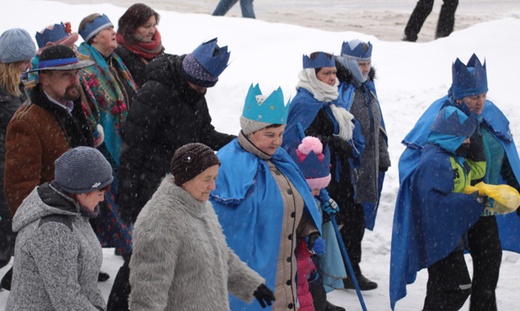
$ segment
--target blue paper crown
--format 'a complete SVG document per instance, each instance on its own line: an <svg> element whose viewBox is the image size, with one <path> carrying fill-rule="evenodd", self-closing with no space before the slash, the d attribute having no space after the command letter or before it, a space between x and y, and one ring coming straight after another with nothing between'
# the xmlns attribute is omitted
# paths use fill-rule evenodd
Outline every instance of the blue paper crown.
<svg viewBox="0 0 520 311"><path fill-rule="evenodd" d="M477 56L473 54L467 64L466 66L457 58L452 67L452 87L451 89L454 99L461 99L468 96L472 96L485 93L488 91L486 65L481 63Z"/></svg>
<svg viewBox="0 0 520 311"><path fill-rule="evenodd" d="M365 51L365 42L358 40L355 40L347 42L343 42L341 52L342 57L344 55L352 57L358 59L362 60L365 59L370 59L372 54L372 45L370 42L366 43L368 47L367 51L366 49ZM350 43L357 44L354 48L354 49L351 48Z"/></svg>
<svg viewBox="0 0 520 311"><path fill-rule="evenodd" d="M474 132L478 125L478 120L476 115L474 112L469 115L469 117L456 107L452 106L447 106L441 110L435 119L431 127L431 131L434 132L450 135L458 137L470 137Z"/></svg>
<svg viewBox="0 0 520 311"><path fill-rule="evenodd" d="M296 151L293 151L293 158L298 165L301 171L306 179L313 178L318 178L327 177L330 173L330 153L328 147L324 146L322 153L325 156L321 162L318 157L314 152L315 151L310 151L309 153L301 163L299 163Z"/></svg>
<svg viewBox="0 0 520 311"><path fill-rule="evenodd" d="M38 32L36 33L35 37L39 48L45 47L48 42L56 42L70 35L66 32L65 27L63 23L60 24L54 24L53 28L51 29L45 28L45 29L42 33Z"/></svg>
<svg viewBox="0 0 520 311"><path fill-rule="evenodd" d="M251 84L246 97L242 116L247 119L255 121L258 121L270 124L285 124L287 117L289 104L285 105L282 89L280 87L269 95L264 101L259 104L257 98L257 96L263 95L258 84L255 85Z"/></svg>
<svg viewBox="0 0 520 311"><path fill-rule="evenodd" d="M312 60L309 56L303 55L303 67L304 69L309 68L316 68L331 67L335 67L335 60L333 54L330 58L323 52L319 52L317 56L313 59Z"/></svg>
<svg viewBox="0 0 520 311"><path fill-rule="evenodd" d="M87 42L98 33L102 30L113 25L109 19L105 14L102 15L97 17L91 22L86 24L85 28L84 29L79 31L79 33L85 42Z"/></svg>
<svg viewBox="0 0 520 311"><path fill-rule="evenodd" d="M221 47L217 46L217 37L211 40L203 43L192 52L193 55L199 63L201 65L214 77L218 77L228 66L228 61L230 57L230 53L227 46Z"/></svg>

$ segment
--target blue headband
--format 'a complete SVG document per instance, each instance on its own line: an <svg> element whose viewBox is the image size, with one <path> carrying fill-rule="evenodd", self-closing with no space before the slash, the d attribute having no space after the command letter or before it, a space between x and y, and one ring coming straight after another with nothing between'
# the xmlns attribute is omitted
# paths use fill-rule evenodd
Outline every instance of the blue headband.
<svg viewBox="0 0 520 311"><path fill-rule="evenodd" d="M82 37L85 42L87 42L98 33L102 30L113 25L109 19L104 13L103 15L96 17L91 23L87 23L87 24L84 29L79 31L79 33Z"/></svg>

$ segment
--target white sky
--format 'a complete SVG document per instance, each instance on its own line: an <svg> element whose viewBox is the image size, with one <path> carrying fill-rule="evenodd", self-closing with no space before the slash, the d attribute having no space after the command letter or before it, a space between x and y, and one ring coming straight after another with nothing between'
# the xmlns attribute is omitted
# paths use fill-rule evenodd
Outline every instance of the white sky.
<svg viewBox="0 0 520 311"><path fill-rule="evenodd" d="M351 32L329 32L290 25L269 23L251 19L216 17L203 14L184 14L158 10L161 16L159 27L167 53L178 54L189 53L202 42L218 36L220 46L228 45L231 52L231 63L221 76L216 86L208 91L207 98L214 125L219 131L237 134L245 95L250 83L259 83L263 93L269 93L280 85L286 97L294 96L298 73L301 68L302 55L321 50L338 54L344 40L359 39L369 41L374 45L372 64L377 69L376 84L389 136L389 145L392 165L387 174L375 231L365 234L362 268L365 275L379 283L379 289L363 293L368 310L389 310L388 283L391 231L396 194L399 187L397 165L403 146L399 143L429 104L446 93L451 83L451 64L458 56L465 64L473 52L482 60L486 58L489 90L488 98L503 110L511 122L511 129L515 137L520 137L520 113L517 109L520 65L520 19L510 18L484 23L453 33L450 37L426 43L385 42L366 34ZM32 35L49 24L70 21L75 31L82 18L92 13L106 13L115 26L126 9L106 4L84 5L71 5L55 2L19 0L9 2L9 9L4 2L0 11L0 33L10 28L24 28ZM500 280L497 291L498 309L505 311L518 310L520 283L520 255L504 251ZM427 272L422 270L414 284L407 287L408 296L397 303L396 310L420 310L423 304ZM361 310L355 291L335 291L329 294L330 300L351 310ZM122 261L107 248L103 270L110 273L112 279L99 285L107 297L114 277ZM0 310L5 306L8 292L0 291ZM6 272L5 268L0 270L0 277ZM462 310L468 310L467 304Z"/></svg>

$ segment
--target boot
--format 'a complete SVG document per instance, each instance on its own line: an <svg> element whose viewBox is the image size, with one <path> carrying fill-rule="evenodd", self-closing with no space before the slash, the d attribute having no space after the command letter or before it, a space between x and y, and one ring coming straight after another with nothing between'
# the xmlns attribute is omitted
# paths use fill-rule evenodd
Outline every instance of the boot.
<svg viewBox="0 0 520 311"><path fill-rule="evenodd" d="M13 273L13 268L11 267L6 273L2 279L0 283L1 288L7 290L11 290L12 277Z"/></svg>
<svg viewBox="0 0 520 311"><path fill-rule="evenodd" d="M336 306L331 303L328 301L326 301L325 310L326 311L344 311L346 310L342 307Z"/></svg>
<svg viewBox="0 0 520 311"><path fill-rule="evenodd" d="M356 278L360 289L361 290L363 291L376 289L378 287L377 283L370 280L361 274L357 275L356 274ZM350 277L347 277L347 278L343 280L345 290L346 289L355 289L354 283Z"/></svg>

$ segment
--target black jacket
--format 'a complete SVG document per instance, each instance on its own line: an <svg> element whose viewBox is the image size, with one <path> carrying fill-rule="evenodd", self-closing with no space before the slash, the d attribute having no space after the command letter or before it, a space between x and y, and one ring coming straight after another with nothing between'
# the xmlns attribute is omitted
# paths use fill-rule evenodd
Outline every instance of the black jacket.
<svg viewBox="0 0 520 311"><path fill-rule="evenodd" d="M138 55L130 51L122 45L118 45L114 52L121 58L123 62L130 72L135 83L140 87L146 82L146 67L149 60L146 60Z"/></svg>
<svg viewBox="0 0 520 311"><path fill-rule="evenodd" d="M189 86L180 73L183 56L163 54L147 65L147 81L139 90L129 111L123 131L119 173L118 203L122 212L123 219L135 221L139 212L158 187L162 178L170 171L170 162L176 149L188 143L199 142L207 145L214 150L217 150L232 140L235 136L217 132L211 124L211 120L204 94L200 94Z"/></svg>

